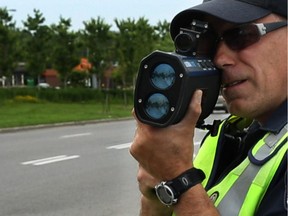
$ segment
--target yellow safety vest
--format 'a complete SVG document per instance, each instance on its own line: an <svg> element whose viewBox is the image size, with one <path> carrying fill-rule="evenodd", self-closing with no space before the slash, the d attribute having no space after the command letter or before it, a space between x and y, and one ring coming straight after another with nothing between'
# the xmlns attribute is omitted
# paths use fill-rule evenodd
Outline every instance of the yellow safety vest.
<svg viewBox="0 0 288 216"><path fill-rule="evenodd" d="M219 183L208 190L207 192L221 216L250 216L254 215L274 176L283 158L287 151L287 124L278 134L268 133L251 149L248 156L236 167L225 176ZM228 123L235 122L241 118L233 116L227 120L222 122L219 127L217 135L213 136L210 135L206 137L194 161L194 166L203 170L207 178L202 183L204 187L207 185L213 168L217 145L223 133L224 125ZM242 122L247 123L245 119L242 119Z"/></svg>

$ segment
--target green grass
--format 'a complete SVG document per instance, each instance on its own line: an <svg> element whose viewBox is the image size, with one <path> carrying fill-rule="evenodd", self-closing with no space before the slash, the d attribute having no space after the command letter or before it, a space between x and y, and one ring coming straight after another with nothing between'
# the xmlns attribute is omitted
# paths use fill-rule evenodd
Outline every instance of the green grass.
<svg viewBox="0 0 288 216"><path fill-rule="evenodd" d="M43 124L70 122L90 120L110 119L126 117L131 117L132 105L126 106L122 104L115 104L111 103L108 107L103 104L89 102L85 103L62 103L40 102L27 102L11 101L8 101L0 103L0 128L5 128L23 126Z"/></svg>

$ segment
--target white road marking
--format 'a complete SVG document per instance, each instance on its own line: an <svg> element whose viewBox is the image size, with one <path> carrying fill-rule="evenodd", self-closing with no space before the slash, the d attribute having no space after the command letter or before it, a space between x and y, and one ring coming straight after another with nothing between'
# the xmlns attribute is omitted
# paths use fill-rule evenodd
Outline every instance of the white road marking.
<svg viewBox="0 0 288 216"><path fill-rule="evenodd" d="M53 163L67 160L79 158L81 156L77 155L68 156L66 155L61 155L53 157L52 157L40 159L29 161L23 162L20 164L25 165L35 165L33 166L43 165L51 163Z"/></svg>
<svg viewBox="0 0 288 216"><path fill-rule="evenodd" d="M93 133L80 133L78 134L64 135L59 138L71 138L84 136L88 136L92 134Z"/></svg>
<svg viewBox="0 0 288 216"><path fill-rule="evenodd" d="M130 142L131 143L126 143L117 145L113 145L113 146L106 147L106 149L118 149L116 150L128 148L130 147L132 143Z"/></svg>

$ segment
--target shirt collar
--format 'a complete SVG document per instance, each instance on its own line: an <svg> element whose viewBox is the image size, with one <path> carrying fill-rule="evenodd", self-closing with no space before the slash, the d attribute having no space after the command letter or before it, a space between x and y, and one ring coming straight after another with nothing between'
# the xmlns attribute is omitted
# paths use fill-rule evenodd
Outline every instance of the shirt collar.
<svg viewBox="0 0 288 216"><path fill-rule="evenodd" d="M265 131L275 133L275 134L279 133L282 128L287 124L287 100L285 100L272 114L269 118L264 124L260 126L260 129Z"/></svg>

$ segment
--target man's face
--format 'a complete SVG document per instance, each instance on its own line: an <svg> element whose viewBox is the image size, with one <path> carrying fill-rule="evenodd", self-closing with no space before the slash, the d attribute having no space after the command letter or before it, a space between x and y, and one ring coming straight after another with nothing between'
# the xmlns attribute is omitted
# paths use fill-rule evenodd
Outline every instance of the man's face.
<svg viewBox="0 0 288 216"><path fill-rule="evenodd" d="M262 36L260 40L252 45L240 51L232 51L224 42L220 42L216 53L214 59L215 64L222 70L222 86L224 86L222 90L223 95L227 103L229 111L233 114L243 117L255 119L261 122L264 122L271 112L275 110L287 97L287 27L284 27L271 32L266 35ZM274 15L270 15L262 19L258 20L254 23L267 23L280 21L279 18ZM220 25L220 33L231 27Z"/></svg>

